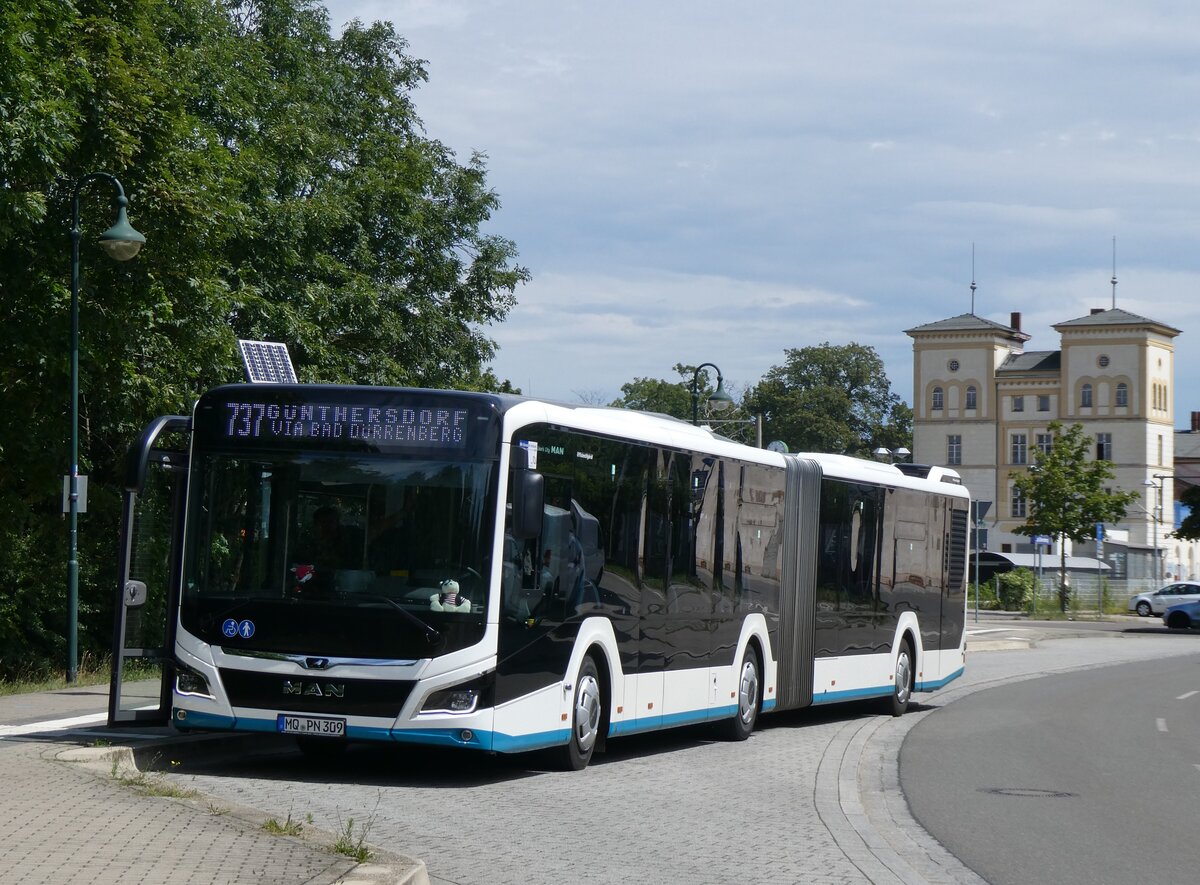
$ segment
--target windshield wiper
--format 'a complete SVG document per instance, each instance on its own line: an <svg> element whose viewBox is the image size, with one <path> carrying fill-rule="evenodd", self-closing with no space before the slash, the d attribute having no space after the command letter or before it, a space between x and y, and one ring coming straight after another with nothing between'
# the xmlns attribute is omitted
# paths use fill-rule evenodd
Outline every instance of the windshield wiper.
<svg viewBox="0 0 1200 885"><path fill-rule="evenodd" d="M394 600L386 596L373 594L364 594L356 592L349 595L353 598L380 601L384 602L394 607L408 621L422 631L427 641L432 648L436 648L442 644L444 638L440 632Z"/></svg>

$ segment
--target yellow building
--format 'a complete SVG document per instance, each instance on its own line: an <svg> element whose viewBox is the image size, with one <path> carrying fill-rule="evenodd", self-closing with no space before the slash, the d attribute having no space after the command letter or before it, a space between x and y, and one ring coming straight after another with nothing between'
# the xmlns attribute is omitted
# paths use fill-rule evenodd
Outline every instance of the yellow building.
<svg viewBox="0 0 1200 885"><path fill-rule="evenodd" d="M1058 323L1059 350L1025 350L1031 337L1021 330L1021 314L1013 312L1008 326L969 313L905 330L914 342L914 462L953 466L977 500L993 502L985 518L988 551L1018 555L1036 552L1030 539L1013 531L1025 522L1027 506L1014 486L1013 476L1034 462L1036 450L1050 446L1049 422L1079 423L1094 441L1094 456L1114 462L1114 489L1139 491L1142 503L1133 505L1119 525L1105 527L1104 561L1111 567L1110 578L1152 582L1166 577L1165 556L1174 496L1173 340L1181 330L1113 307ZM1177 568L1181 578L1193 577L1194 557ZM1094 558L1094 544L1067 554ZM1057 558L1056 538L1048 553Z"/></svg>

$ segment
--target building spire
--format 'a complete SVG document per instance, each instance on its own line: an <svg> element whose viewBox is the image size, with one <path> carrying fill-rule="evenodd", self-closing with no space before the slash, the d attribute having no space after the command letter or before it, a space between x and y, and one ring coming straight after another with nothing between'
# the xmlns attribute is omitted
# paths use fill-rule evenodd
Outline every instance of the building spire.
<svg viewBox="0 0 1200 885"><path fill-rule="evenodd" d="M971 314L975 316L975 294L976 290L975 275L975 244L972 242L972 280L970 285L971 297Z"/></svg>
<svg viewBox="0 0 1200 885"><path fill-rule="evenodd" d="M1116 238L1114 234L1112 240L1113 262L1113 271L1111 280L1112 290L1112 308L1116 309L1116 289L1117 285L1116 266Z"/></svg>

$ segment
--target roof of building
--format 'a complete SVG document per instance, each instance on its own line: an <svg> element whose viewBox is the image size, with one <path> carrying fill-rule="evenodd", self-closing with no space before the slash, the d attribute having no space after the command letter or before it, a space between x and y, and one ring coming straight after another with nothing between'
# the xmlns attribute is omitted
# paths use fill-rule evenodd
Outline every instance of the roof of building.
<svg viewBox="0 0 1200 885"><path fill-rule="evenodd" d="M1134 326L1151 327L1172 337L1181 333L1180 330L1161 322L1137 315L1119 308L1095 311L1087 315L1053 325L1056 330L1093 327L1114 326Z"/></svg>
<svg viewBox="0 0 1200 885"><path fill-rule="evenodd" d="M1039 563L1039 556L1033 553L1008 553L985 551L979 555L981 565L1009 562L1017 568L1037 569ZM1111 571L1111 565L1090 557L1076 556L1066 556L1066 565L1067 571ZM1057 570L1061 560L1057 554L1043 554L1040 565L1047 572Z"/></svg>
<svg viewBox="0 0 1200 885"><path fill-rule="evenodd" d="M1025 373L1034 372L1059 373L1061 369L1061 351L1033 351L1009 355L996 370L997 375L1005 373Z"/></svg>
<svg viewBox="0 0 1200 885"><path fill-rule="evenodd" d="M906 330L906 334L944 332L983 331L1000 334L1018 340L1028 340L1030 336L1018 330L1004 324L992 321L971 313L968 313L922 325Z"/></svg>

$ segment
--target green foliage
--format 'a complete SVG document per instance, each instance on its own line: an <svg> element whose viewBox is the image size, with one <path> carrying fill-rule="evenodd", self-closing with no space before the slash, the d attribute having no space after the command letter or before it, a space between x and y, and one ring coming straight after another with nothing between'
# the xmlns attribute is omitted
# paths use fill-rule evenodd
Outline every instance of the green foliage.
<svg viewBox="0 0 1200 885"><path fill-rule="evenodd" d="M1077 543L1092 537L1097 523L1115 523L1123 517L1129 505L1138 498L1137 492L1109 492L1104 486L1115 476L1112 462L1091 459L1092 440L1084 432L1083 426L1077 423L1064 430L1061 422L1051 422L1047 427L1054 440L1048 452L1037 451L1032 469L1013 475L1014 486L1026 496L1028 517L1025 524L1014 530L1026 536L1042 534L1060 538L1060 572L1059 587L1060 609L1065 612L1069 605L1070 591L1066 570L1065 537Z"/></svg>
<svg viewBox="0 0 1200 885"><path fill-rule="evenodd" d="M997 593L999 607L1005 611L1023 611L1028 609L1033 596L1036 583L1036 577L1030 569L1014 569L997 575L998 588Z"/></svg>
<svg viewBox="0 0 1200 885"><path fill-rule="evenodd" d="M659 379L639 378L622 385L622 396L609 404L615 407L635 409L667 415L688 421L692 420L694 406L697 419L727 437L744 442L752 440L756 432L745 410L735 403L733 407L722 412L710 412L707 402L716 389L710 381L710 369L680 364L675 364L674 370L681 380L673 382ZM696 396L693 402L693 380L696 387Z"/></svg>
<svg viewBox="0 0 1200 885"><path fill-rule="evenodd" d="M827 343L786 351L786 364L771 368L759 384L748 393L742 406L749 414L762 413L765 418L764 438L784 440L792 451L843 453L868 457L876 447L912 446L912 410L891 391L881 358L873 348L860 344L834 345Z"/></svg>
<svg viewBox="0 0 1200 885"><path fill-rule="evenodd" d="M974 607L978 598L978 607L982 610L994 610L1000 607L995 587L993 581L985 581L980 584L972 584L968 598L968 607Z"/></svg>
<svg viewBox="0 0 1200 885"><path fill-rule="evenodd" d="M1177 538L1185 540L1200 540L1200 486L1193 485L1185 488L1179 497L1180 502L1187 506L1190 511L1173 534Z"/></svg>
<svg viewBox="0 0 1200 885"><path fill-rule="evenodd" d="M103 650L110 641L123 453L131 440L157 414L187 414L197 394L216 384L241 379L237 337L287 341L300 378L311 381L510 389L485 368L496 348L484 330L505 317L527 272L517 264L514 243L481 231L498 206L480 153L460 163L446 146L426 136L410 97L427 74L389 24L353 24L334 38L325 9L311 0L11 0L0 6L0 281L0 408L9 418L0 429L0 587L0 678L35 660L64 661L66 526L60 513L60 477L68 468L70 220L74 183L93 170L119 177L131 202L128 217L149 241L136 260L117 265L96 248L95 236L113 222L109 185L97 181L81 193L81 472L90 475L88 512L80 517L80 648Z"/></svg>

